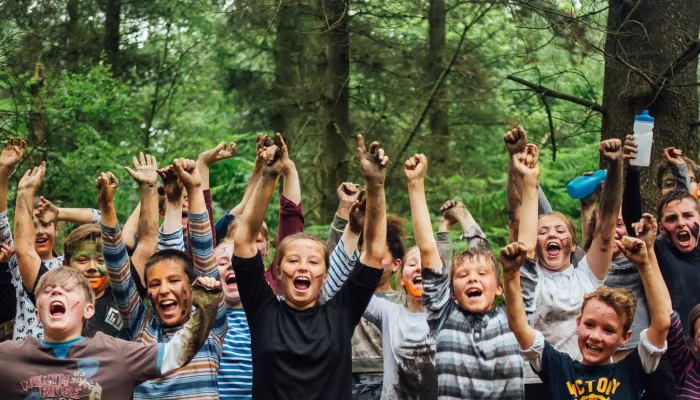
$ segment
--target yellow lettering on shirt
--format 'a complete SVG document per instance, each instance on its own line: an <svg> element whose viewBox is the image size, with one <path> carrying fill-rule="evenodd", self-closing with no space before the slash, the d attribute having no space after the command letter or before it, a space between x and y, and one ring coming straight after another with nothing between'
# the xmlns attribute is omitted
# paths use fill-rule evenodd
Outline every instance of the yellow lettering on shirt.
<svg viewBox="0 0 700 400"><path fill-rule="evenodd" d="M605 393L608 383L608 379L604 377L598 379L597 390L599 393Z"/></svg>
<svg viewBox="0 0 700 400"><path fill-rule="evenodd" d="M621 386L621 383L615 379L609 379L605 377L602 377L596 380L585 381L585 383L581 380L577 380L574 382L566 382L568 392L572 396L581 400L610 400L610 395L615 394L617 389Z"/></svg>
<svg viewBox="0 0 700 400"><path fill-rule="evenodd" d="M612 395L613 394L615 394L616 390L621 384L620 382L615 379L613 379Z"/></svg>

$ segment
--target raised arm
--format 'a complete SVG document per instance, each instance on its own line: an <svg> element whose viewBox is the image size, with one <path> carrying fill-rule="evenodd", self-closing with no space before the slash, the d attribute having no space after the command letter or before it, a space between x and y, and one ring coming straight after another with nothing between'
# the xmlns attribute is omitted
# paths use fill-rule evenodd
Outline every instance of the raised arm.
<svg viewBox="0 0 700 400"><path fill-rule="evenodd" d="M276 243L281 243L284 238L303 231L304 227L304 217L299 178L294 162L289 159L288 150L286 145L281 135L277 133L277 141L280 147L280 153L281 173L284 178L282 193L280 197L279 222L277 234Z"/></svg>
<svg viewBox="0 0 700 400"><path fill-rule="evenodd" d="M635 159L637 151L637 145L634 140L634 135L628 134L625 139L623 150L624 157L627 170L625 176L625 182L623 186L623 200L622 215L629 235L632 235L634 231L633 225L641 218L642 214L641 181L641 173L642 167L631 166L628 160Z"/></svg>
<svg viewBox="0 0 700 400"><path fill-rule="evenodd" d="M0 154L0 212L7 212L8 182L11 174L14 168L19 162L24 154L26 149L26 143L22 138L16 137L18 138L11 138L3 143L3 148Z"/></svg>
<svg viewBox="0 0 700 400"><path fill-rule="evenodd" d="M673 147L664 148L664 159L672 174L673 180L673 187L677 190L683 190L692 194L691 187L691 182L687 164L683 158L683 154L681 150Z"/></svg>
<svg viewBox="0 0 700 400"><path fill-rule="evenodd" d="M184 188L172 165L157 170L163 182L163 189L166 199L164 220L158 234L158 250L169 248L186 251L183 234L182 217L183 210L182 205L184 192Z"/></svg>
<svg viewBox="0 0 700 400"><path fill-rule="evenodd" d="M360 185L349 182L342 182L339 186L336 192L339 200L339 205L328 232L327 244L329 251L333 252L333 250L338 243L342 236L348 223L350 214L350 210L355 200L357 200L360 193Z"/></svg>
<svg viewBox="0 0 700 400"><path fill-rule="evenodd" d="M37 209L37 216L43 224L51 224L57 222L67 222L75 224L99 224L101 221L101 215L99 210L87 208L63 208L57 207L51 202L43 197L40 197Z"/></svg>
<svg viewBox="0 0 700 400"><path fill-rule="evenodd" d="M250 178L242 199L235 207L230 210L230 213L235 216L240 216L250 200L262 176L263 166L262 158L259 156L262 149L274 145L273 141L266 135L261 133L257 135L256 144L256 158L253 171Z"/></svg>
<svg viewBox="0 0 700 400"><path fill-rule="evenodd" d="M128 250L133 250L136 245L137 238L137 234L139 218L141 210L141 203L139 202L133 211L132 211L122 229L122 235L123 241Z"/></svg>
<svg viewBox="0 0 700 400"><path fill-rule="evenodd" d="M589 196L579 200L580 204L581 220L582 238L581 242L586 243L588 238L592 232L588 232L590 222L594 212L596 208L596 202L599 200L603 185L602 181L595 192ZM583 176L588 176L594 173L590 171L583 174Z"/></svg>
<svg viewBox="0 0 700 400"><path fill-rule="evenodd" d="M416 243L419 248L423 267L435 270L440 268L441 262L437 244L433 234L432 225L426 199L424 182L428 166L426 157L422 154L416 154L405 162L404 169L404 173L407 179L413 226Z"/></svg>
<svg viewBox="0 0 700 400"><path fill-rule="evenodd" d="M607 275L612 259L616 225L622 203L623 169L624 164L622 143L618 138L601 141L599 148L602 159L606 160L608 164L605 188L602 193L599 205L596 228L591 246L587 253L587 259L591 270L597 278L603 280Z"/></svg>
<svg viewBox="0 0 700 400"><path fill-rule="evenodd" d="M515 242L501 249L500 258L504 273L505 291L504 296L509 327L515 336L522 350L531 348L535 340L536 332L528 323L522 296L520 280L520 269L525 259L528 249L521 243Z"/></svg>
<svg viewBox="0 0 700 400"><path fill-rule="evenodd" d="M139 184L141 207L137 230L139 243L133 254L132 259L135 268L139 275L144 286L146 286L145 280L145 265L147 260L157 251L158 229L158 203L157 182L158 178L157 167L157 163L156 158L147 154L140 153L138 158L133 156L134 170L128 167L124 167L127 172Z"/></svg>
<svg viewBox="0 0 700 400"><path fill-rule="evenodd" d="M617 239L615 243L629 261L634 264L639 272L644 288L650 316L651 324L647 333L647 338L656 348L663 348L671 323L670 316L673 310L670 295L659 268L654 251L654 243L658 227L656 220L651 214L645 213L640 221L635 227L638 238L624 237L621 242Z"/></svg>
<svg viewBox="0 0 700 400"><path fill-rule="evenodd" d="M42 182L45 172L45 163L26 171L19 183L16 202L14 230L16 235L15 242L15 252L19 269L23 284L28 291L33 292L35 283L39 269L41 265L41 260L35 249L35 244L36 228L34 222L33 201L35 194Z"/></svg>
<svg viewBox="0 0 700 400"><path fill-rule="evenodd" d="M360 263L371 268L382 269L381 261L386 243L387 226L386 215L385 180L389 159L377 141L371 143L368 150L365 146L363 136L357 135L359 161L362 173L365 178L367 190L366 211L364 227L364 247L360 257Z"/></svg>
<svg viewBox="0 0 700 400"><path fill-rule="evenodd" d="M514 155L521 153L525 150L527 141L526 132L522 126L518 125L517 127L508 132L504 136L504 141L509 154L509 169L507 189L507 205L509 216L509 235L512 242L517 240L521 212L520 207L522 203L522 195L523 186L521 176L515 172L515 165L513 162Z"/></svg>
<svg viewBox="0 0 700 400"><path fill-rule="evenodd" d="M2 242L0 245L0 324L4 323L13 319L15 316L17 301L16 289L12 281L13 277L9 267L9 260L14 254L14 250L8 245Z"/></svg>
<svg viewBox="0 0 700 400"><path fill-rule="evenodd" d="M261 230L265 215L279 178L281 172L280 151L278 147L273 144L269 147L264 147L259 150L258 155L262 163L261 177L250 201L243 211L234 234L234 256L241 258L251 258L259 252L255 242L258 234Z"/></svg>
<svg viewBox="0 0 700 400"><path fill-rule="evenodd" d="M520 214L518 227L517 238L526 248L528 257L534 258L537 242L538 210L538 191L537 187L539 178L539 169L538 165L539 151L537 147L532 144L528 144L524 152L515 154L511 158L511 163L513 164L512 173L522 184Z"/></svg>

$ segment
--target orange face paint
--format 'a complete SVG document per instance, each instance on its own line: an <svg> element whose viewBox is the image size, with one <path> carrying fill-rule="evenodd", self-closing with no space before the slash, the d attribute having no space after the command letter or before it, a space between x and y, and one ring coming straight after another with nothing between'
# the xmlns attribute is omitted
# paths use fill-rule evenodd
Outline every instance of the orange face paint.
<svg viewBox="0 0 700 400"><path fill-rule="evenodd" d="M417 298L422 298L422 289L418 289L413 286L412 282L408 281L402 281L404 282L404 286L409 296Z"/></svg>
<svg viewBox="0 0 700 400"><path fill-rule="evenodd" d="M96 294L101 293L105 288L109 280L109 276L105 275L99 278L95 278L90 280L89 283L93 290Z"/></svg>

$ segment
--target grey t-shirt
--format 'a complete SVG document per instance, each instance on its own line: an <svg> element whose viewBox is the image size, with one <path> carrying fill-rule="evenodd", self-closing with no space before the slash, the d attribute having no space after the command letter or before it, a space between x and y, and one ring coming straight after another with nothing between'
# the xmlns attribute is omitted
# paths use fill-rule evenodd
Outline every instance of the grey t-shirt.
<svg viewBox="0 0 700 400"><path fill-rule="evenodd" d="M641 331L650 327L650 319L646 297L642 281L637 269L631 262L624 257L613 259L605 284L612 288L622 288L629 289L637 299L637 305L633 321L631 326L632 336L626 345L618 350L627 350L635 348L639 343Z"/></svg>
<svg viewBox="0 0 700 400"><path fill-rule="evenodd" d="M382 334L384 378L381 400L432 400L437 399L437 376L435 366L435 339L427 323L427 312L411 313L403 306L381 298L374 295L365 312L365 317L379 328Z"/></svg>

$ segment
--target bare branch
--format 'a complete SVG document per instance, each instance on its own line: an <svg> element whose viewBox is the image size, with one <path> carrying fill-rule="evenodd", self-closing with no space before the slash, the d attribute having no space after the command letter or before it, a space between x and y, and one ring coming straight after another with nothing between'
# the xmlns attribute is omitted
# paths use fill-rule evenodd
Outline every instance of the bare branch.
<svg viewBox="0 0 700 400"><path fill-rule="evenodd" d="M605 114L604 108L600 105L592 101L552 90L537 84L535 84L510 74L507 79L523 85L531 89L536 92L546 96L563 100L578 104L600 113Z"/></svg>

